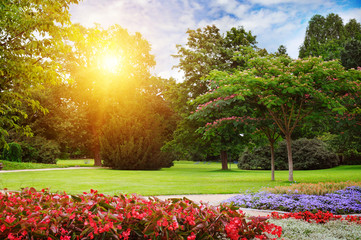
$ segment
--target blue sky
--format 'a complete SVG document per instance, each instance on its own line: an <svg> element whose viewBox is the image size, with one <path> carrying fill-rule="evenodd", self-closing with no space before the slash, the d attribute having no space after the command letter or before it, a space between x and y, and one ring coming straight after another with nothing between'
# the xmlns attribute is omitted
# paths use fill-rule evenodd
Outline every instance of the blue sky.
<svg viewBox="0 0 361 240"><path fill-rule="evenodd" d="M154 74L164 77L174 77L181 82L183 74L172 68L178 61L170 56L176 53L176 44L185 44L187 40L186 29L194 29L214 24L224 33L232 27L242 26L248 31L257 36L258 47L265 48L270 52L275 52L281 44L285 45L290 56L294 58L298 58L298 50L303 41L308 22L313 15L318 14L325 16L330 13L336 13L340 15L346 24L352 17L361 23L361 0L348 1L344 0L331 1L319 0L250 0L246 1L230 0L84 0L77 5L70 6L71 21L90 27L96 22L105 28L111 25L118 24L132 33L139 32L148 40L152 47L152 52L155 56L157 64L154 70Z"/></svg>

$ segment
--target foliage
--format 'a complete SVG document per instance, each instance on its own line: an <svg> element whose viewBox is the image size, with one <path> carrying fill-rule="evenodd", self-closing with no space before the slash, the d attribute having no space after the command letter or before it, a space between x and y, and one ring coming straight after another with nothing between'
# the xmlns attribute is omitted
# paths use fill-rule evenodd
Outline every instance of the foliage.
<svg viewBox="0 0 361 240"><path fill-rule="evenodd" d="M307 183L298 183L292 184L289 186L278 186L271 188L264 188L260 191L271 192L269 193L280 194L296 194L319 195L324 195L328 193L332 193L350 186L357 186L361 187L361 182L348 181L346 182L329 182Z"/></svg>
<svg viewBox="0 0 361 240"><path fill-rule="evenodd" d="M113 197L100 194L93 190L89 193L84 193L80 195L52 194L45 190L38 192L33 188L23 190L19 193L0 193L1 204L0 209L1 229L0 238L16 239L49 238L72 239L80 238L101 239L186 239L190 240L197 239L222 239L227 235L232 239L239 239L239 237L267 239L270 233L280 236L283 229L267 222L267 218L254 218L248 221L242 212L233 207L222 205L216 208L208 205L198 205L186 199L171 199L163 202L155 198L145 199L134 195L130 196L122 195Z"/></svg>
<svg viewBox="0 0 361 240"><path fill-rule="evenodd" d="M341 56L340 57L342 64L346 69L355 68L361 67L361 40L351 39L345 43L345 47L344 48L341 52Z"/></svg>
<svg viewBox="0 0 361 240"><path fill-rule="evenodd" d="M187 32L188 36L188 40L186 46L177 45L178 54L174 55L175 58L179 58L179 63L176 67L183 71L185 79L182 85L185 87L190 99L194 99L201 94L205 93L208 89L206 83L205 78L212 70L217 69L221 71L229 71L238 67L242 66L242 63L232 58L234 53L241 46L250 46L255 47L256 41L256 37L252 35L250 31L247 32L243 27L236 28L232 28L223 35L221 34L219 29L214 25L194 30L189 29Z"/></svg>
<svg viewBox="0 0 361 240"><path fill-rule="evenodd" d="M70 89L70 98L76 106L77 111L81 113L84 117L83 126L90 135L90 150L97 166L101 166L100 147L101 127L107 123L108 109L111 109L119 103L133 95L137 95L143 92L153 91L154 81L157 78L150 78L150 68L155 65L154 56L150 54L150 45L146 39L144 39L140 33L129 34L127 30L117 25L104 29L97 25L92 28L85 28L79 25L75 25L73 29L73 34L69 36L69 40L73 45L73 51L69 61L65 65L74 81ZM111 53L114 58L119 59L119 65L115 66L111 69L104 68L103 63L103 58Z"/></svg>
<svg viewBox="0 0 361 240"><path fill-rule="evenodd" d="M314 15L309 22L306 32L306 35L304 41L299 50L299 57L304 58L309 56L313 56L317 57L321 55L324 60L340 59L345 69L356 68L361 64L360 52L361 46L361 25L355 19L351 19L345 26L340 16L331 12L326 18L320 15Z"/></svg>
<svg viewBox="0 0 361 240"><path fill-rule="evenodd" d="M45 138L39 136L35 136L35 137L28 139L25 141L21 143L21 145L23 149L23 161L26 162L44 163L49 164L56 164L56 160L60 153L59 146L56 142L52 140L48 140Z"/></svg>
<svg viewBox="0 0 361 240"><path fill-rule="evenodd" d="M301 220L298 220L291 218L287 219L283 219L279 220L273 219L269 220L273 223L282 227L282 239L306 240L313 239L329 239L327 240L335 239L361 239L361 225L359 224L338 220L328 222L324 224L309 223Z"/></svg>
<svg viewBox="0 0 361 240"><path fill-rule="evenodd" d="M285 219L292 218L305 221L311 223L324 224L330 221L340 220L344 220L350 222L354 222L357 224L361 224L361 217L359 216L355 216L349 215L345 217L345 218L339 215L335 215L327 211L327 212L318 211L317 213L312 213L308 211L304 211L306 212L300 212L290 213L280 214L277 212L272 212L271 214L271 218L276 219Z"/></svg>
<svg viewBox="0 0 361 240"><path fill-rule="evenodd" d="M13 142L8 144L8 148L5 147L3 150L2 156L4 160L15 162L21 162L22 160L22 148L20 144L15 142Z"/></svg>
<svg viewBox="0 0 361 240"><path fill-rule="evenodd" d="M299 57L302 58L310 56L316 56L314 57L322 56L324 60L341 59L341 53L347 40L354 39L361 40L361 25L355 19L351 19L348 23L344 25L343 21L339 15L333 13L329 13L326 18L320 15L314 15L309 22L306 32L306 35L303 43L300 48L299 53Z"/></svg>
<svg viewBox="0 0 361 240"><path fill-rule="evenodd" d="M34 88L42 88L42 84L59 82L63 78L62 74L63 70L60 65L60 60L69 49L65 44L63 38L67 33L66 25L70 23L70 16L68 10L70 3L78 3L78 0L61 0L56 2L49 0L39 1L35 0L23 1L1 1L0 16L0 76L2 80L0 85L1 89L0 102L0 141L5 143L5 138L8 134L8 129L14 129L27 135L31 135L29 126L20 124L19 121L28 117L27 113L24 109L24 106L29 106L33 111L47 112L31 95L31 91L27 90Z"/></svg>
<svg viewBox="0 0 361 240"><path fill-rule="evenodd" d="M160 96L141 96L141 98L133 98L119 105L115 109L108 122L102 130L101 143L102 158L105 166L108 166L114 169L139 169L158 169L172 166L172 157L165 152L160 151L164 142L170 139L174 124L172 120L172 112Z"/></svg>
<svg viewBox="0 0 361 240"><path fill-rule="evenodd" d="M232 28L224 34L221 34L219 29L214 25L187 31L188 37L187 45L177 45L178 52L174 57L179 59L179 63L176 67L184 73L184 82L178 83L172 96L171 101L177 105L172 109L175 109L181 118L173 140L167 144L167 148L177 153L178 158L182 159L198 161L211 158L217 155L219 156L220 152L226 150L221 148L222 144L219 139L202 139L202 134L196 132L196 129L202 126L212 119L187 119L191 112L195 107L191 102L195 98L209 90L207 84L208 80L206 78L211 71L215 69L232 72L241 67L245 64L243 60L233 59L234 52L238 50L240 46L248 46L255 47L256 41L256 37L252 35L250 31L246 31L243 27ZM234 146L236 149L240 146Z"/></svg>
<svg viewBox="0 0 361 240"><path fill-rule="evenodd" d="M361 187L347 187L345 189L323 195L288 194L276 194L264 192L236 196L226 200L225 203L232 203L238 206L242 207L258 209L268 209L286 211L290 212L309 211L315 213L319 211L335 213L338 214L346 214L361 213Z"/></svg>
<svg viewBox="0 0 361 240"><path fill-rule="evenodd" d="M339 162L337 155L326 148L325 144L321 141L316 139L300 139L292 141L293 161L294 169L299 170L307 170L327 168L331 168L337 166ZM270 158L270 151L268 147L260 147L251 152L247 151L243 153L237 166L242 169L270 169L271 165L269 160ZM275 163L276 169L281 170L287 169L287 149L286 142L284 141L279 143L279 145L275 151Z"/></svg>
<svg viewBox="0 0 361 240"><path fill-rule="evenodd" d="M233 124L242 125L240 118L248 117L256 120L254 122L272 121L265 126L274 126L284 135L287 145L287 149L289 173L289 181L293 181L293 164L291 142L291 134L304 122L318 122L330 118L330 115L342 114L347 111L347 107L356 104L355 97L360 86L361 71L353 70L345 71L337 61L324 62L321 58L313 58L293 60L284 57L262 56L250 48L244 48L239 57L242 59L247 58L248 69L230 74L225 72L215 71L210 74L210 91L195 100L199 105L193 116L200 118L205 115L222 111L229 113L239 112L237 114L229 117L234 118ZM248 107L250 103L254 104L254 108ZM237 111L230 111L229 106Z"/></svg>

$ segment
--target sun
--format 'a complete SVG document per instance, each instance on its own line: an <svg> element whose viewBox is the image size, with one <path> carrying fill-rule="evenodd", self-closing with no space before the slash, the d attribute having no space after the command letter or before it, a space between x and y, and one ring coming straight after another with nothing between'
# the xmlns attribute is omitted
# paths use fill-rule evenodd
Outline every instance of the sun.
<svg viewBox="0 0 361 240"><path fill-rule="evenodd" d="M111 53L104 53L104 54L100 56L99 63L98 63L100 68L108 72L113 73L119 72L121 67L121 57Z"/></svg>

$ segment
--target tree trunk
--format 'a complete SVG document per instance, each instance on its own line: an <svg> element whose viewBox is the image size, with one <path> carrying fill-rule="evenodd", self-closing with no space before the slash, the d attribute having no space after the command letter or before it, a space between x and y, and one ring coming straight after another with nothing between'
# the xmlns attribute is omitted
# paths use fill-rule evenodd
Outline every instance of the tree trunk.
<svg viewBox="0 0 361 240"><path fill-rule="evenodd" d="M289 176L288 181L294 181L293 178L293 162L292 155L291 138L290 134L287 134L286 136L285 134L287 146L288 163L289 167Z"/></svg>
<svg viewBox="0 0 361 240"><path fill-rule="evenodd" d="M221 156L222 166L222 170L228 170L228 165L227 152L225 151L221 151L220 158Z"/></svg>
<svg viewBox="0 0 361 240"><path fill-rule="evenodd" d="M274 143L272 142L270 142L271 156L271 180L274 181L275 181L275 158Z"/></svg>
<svg viewBox="0 0 361 240"><path fill-rule="evenodd" d="M94 166L102 166L101 160L99 136L96 126L94 126L92 127L93 139L93 144L92 148L94 157Z"/></svg>
<svg viewBox="0 0 361 240"><path fill-rule="evenodd" d="M99 142L95 143L94 144L93 150L94 158L94 166L102 166L101 159L100 151L100 147Z"/></svg>

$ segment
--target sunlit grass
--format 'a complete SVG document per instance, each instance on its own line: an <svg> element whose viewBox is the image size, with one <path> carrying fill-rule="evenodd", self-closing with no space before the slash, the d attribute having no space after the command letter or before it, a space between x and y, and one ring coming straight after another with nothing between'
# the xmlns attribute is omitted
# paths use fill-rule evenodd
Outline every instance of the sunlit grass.
<svg viewBox="0 0 361 240"><path fill-rule="evenodd" d="M237 193L247 191L255 192L264 187L285 186L291 184L287 181L288 175L288 171L276 171L276 181L271 181L271 171L249 171L237 169L235 165L228 171L221 171L221 163L202 164L204 163L196 164L192 162L175 162L175 166L157 171L128 171L104 169L59 170L49 171L26 172L10 173L0 173L0 188L7 188L13 190L18 190L24 187L34 187L37 189L48 188L52 191L65 191L68 193L80 193L94 189L106 194L133 193L144 195L198 194L214 194ZM355 166L342 166L331 169L307 171L294 171L294 177L297 182L312 182L310 183L322 182L361 181L361 165Z"/></svg>
<svg viewBox="0 0 361 240"><path fill-rule="evenodd" d="M83 167L90 167L94 166L94 159L73 159L71 160L57 160L57 161L56 165L60 167L74 167L78 166Z"/></svg>

